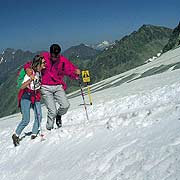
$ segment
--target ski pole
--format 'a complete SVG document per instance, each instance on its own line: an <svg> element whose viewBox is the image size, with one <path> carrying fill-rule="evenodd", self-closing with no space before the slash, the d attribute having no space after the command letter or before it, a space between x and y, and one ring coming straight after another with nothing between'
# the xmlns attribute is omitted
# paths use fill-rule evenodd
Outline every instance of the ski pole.
<svg viewBox="0 0 180 180"><path fill-rule="evenodd" d="M86 114L87 119L89 122L88 112L87 114L87 109L85 101L84 95L81 84L81 81L79 79L79 84L80 88L83 101Z"/></svg>
<svg viewBox="0 0 180 180"><path fill-rule="evenodd" d="M44 135L42 131L42 127L40 117L40 115L37 111L38 115L38 119L40 128L40 131L41 141L45 140L44 137Z"/></svg>
<svg viewBox="0 0 180 180"><path fill-rule="evenodd" d="M45 140L44 137L44 135L42 131L41 119L40 118L40 113L38 112L36 104L35 103L35 108L38 120L40 131L41 141ZM40 106L41 106L41 105L40 104Z"/></svg>
<svg viewBox="0 0 180 180"><path fill-rule="evenodd" d="M92 99L90 91L90 87L88 83L87 84L88 89L88 93L90 104L91 106L92 104Z"/></svg>

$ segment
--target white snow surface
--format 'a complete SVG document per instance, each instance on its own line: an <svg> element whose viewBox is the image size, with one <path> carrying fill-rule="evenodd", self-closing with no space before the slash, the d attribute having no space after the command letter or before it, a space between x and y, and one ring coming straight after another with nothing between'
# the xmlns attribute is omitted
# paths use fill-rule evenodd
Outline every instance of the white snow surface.
<svg viewBox="0 0 180 180"><path fill-rule="evenodd" d="M92 94L93 102L92 106L87 106L89 121L87 121L84 106L78 105L83 102L81 96L70 99L71 106L67 114L63 116L63 128L53 130L50 132L45 129L47 109L43 106L43 114L42 127L44 136L46 140L42 142L40 136L34 140L30 140L30 136L24 137L17 148L13 146L11 137L15 128L21 119L21 113L5 117L0 119L0 180L180 180L180 69L174 70L171 69L163 73L143 78L99 91ZM142 66L103 81L92 86L92 89L96 87L101 87L109 82L114 83L117 81L117 77L127 76L133 73L142 73L149 68L161 65L180 61L180 48L174 50L162 55L155 60ZM23 132L31 131L33 120L33 114L30 123ZM89 98L84 96L87 103Z"/></svg>

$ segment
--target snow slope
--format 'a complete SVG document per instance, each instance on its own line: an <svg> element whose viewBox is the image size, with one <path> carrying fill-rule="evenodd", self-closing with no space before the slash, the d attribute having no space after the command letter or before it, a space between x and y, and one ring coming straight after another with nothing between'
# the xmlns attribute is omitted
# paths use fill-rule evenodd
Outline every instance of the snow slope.
<svg viewBox="0 0 180 180"><path fill-rule="evenodd" d="M42 127L46 140L41 142L40 136L34 140L30 140L30 136L27 136L22 139L20 146L15 148L12 143L11 136L21 117L20 113L0 119L0 179L3 180L101 180L180 180L180 111L180 69L175 70L171 67L166 72L138 79L144 72L153 67L180 62L180 47L163 55L149 63L119 75L113 77L98 83L92 86L92 90L93 106L87 106L88 109L89 121L87 121L83 105L79 106L82 102L82 97L78 96L70 99L71 106L67 114L63 116L63 128L49 132L45 129L46 117L46 108L43 106L43 120ZM129 80L122 82L123 78L128 77L132 74L136 74ZM24 132L31 132L32 120L31 122ZM85 101L88 102L88 96Z"/></svg>

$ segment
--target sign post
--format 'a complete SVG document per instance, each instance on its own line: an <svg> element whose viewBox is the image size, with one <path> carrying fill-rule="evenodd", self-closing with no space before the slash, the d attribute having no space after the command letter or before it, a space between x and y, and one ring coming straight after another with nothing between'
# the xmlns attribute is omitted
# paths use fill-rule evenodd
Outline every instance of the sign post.
<svg viewBox="0 0 180 180"><path fill-rule="evenodd" d="M90 80L90 74L88 70L83 70L82 73L82 77L84 84L85 82L88 88L88 94L90 105L92 105L92 100L90 88L89 84Z"/></svg>

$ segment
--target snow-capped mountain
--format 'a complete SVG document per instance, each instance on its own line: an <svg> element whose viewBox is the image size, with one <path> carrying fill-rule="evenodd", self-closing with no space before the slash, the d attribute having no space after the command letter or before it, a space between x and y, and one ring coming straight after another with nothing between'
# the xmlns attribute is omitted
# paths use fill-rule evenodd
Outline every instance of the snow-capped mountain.
<svg viewBox="0 0 180 180"><path fill-rule="evenodd" d="M98 82L98 81L118 74L143 64L145 61L159 52L160 52L168 40L172 30L168 28L161 27L148 25L144 25L138 29L138 31L132 33L124 37L120 40L114 42L116 43L102 51L98 51L83 44L77 45L79 46L74 46L63 52L69 59L81 69L89 69L92 75L91 78L92 82ZM16 104L17 97L16 93L11 91L11 87L16 87L15 81L16 82L15 78L17 74L17 70L27 61L31 60L35 54L17 50L14 56L14 60L9 59L4 63L0 64L0 85L2 82L2 86L0 88L0 104L4 104L0 110L0 117L11 114L18 111ZM6 93L8 94L11 93L11 98L7 98L4 94L4 89L7 89ZM78 84L68 89L68 91L72 89L77 88ZM67 83L72 84L68 80Z"/></svg>
<svg viewBox="0 0 180 180"><path fill-rule="evenodd" d="M99 45L98 43L96 47L99 49L103 49L111 45L111 44L113 44L108 41L105 41L101 42Z"/></svg>
<svg viewBox="0 0 180 180"><path fill-rule="evenodd" d="M71 106L67 114L63 116L63 127L50 132L45 129L47 109L43 106L42 108L43 112L42 131L46 140L42 142L40 136L33 140L30 139L27 132L31 132L33 117L32 113L32 121L24 131L26 134L22 134L22 140L19 146L15 148L12 143L11 135L21 118L21 114L16 114L6 117L0 119L0 179L3 180L70 180L166 180L180 180L180 132L180 84L179 80L180 72L180 47L158 57L153 61L133 69L100 82L91 86L93 106L87 105L87 110L89 117L87 121L85 110L82 104L82 97L79 91L70 94L69 97L75 97L70 99ZM89 100L87 94L84 101L88 104Z"/></svg>
<svg viewBox="0 0 180 180"><path fill-rule="evenodd" d="M114 44L114 42L110 42L110 41L105 40L101 42L94 45L92 45L92 48L99 50L103 50L108 47Z"/></svg>

